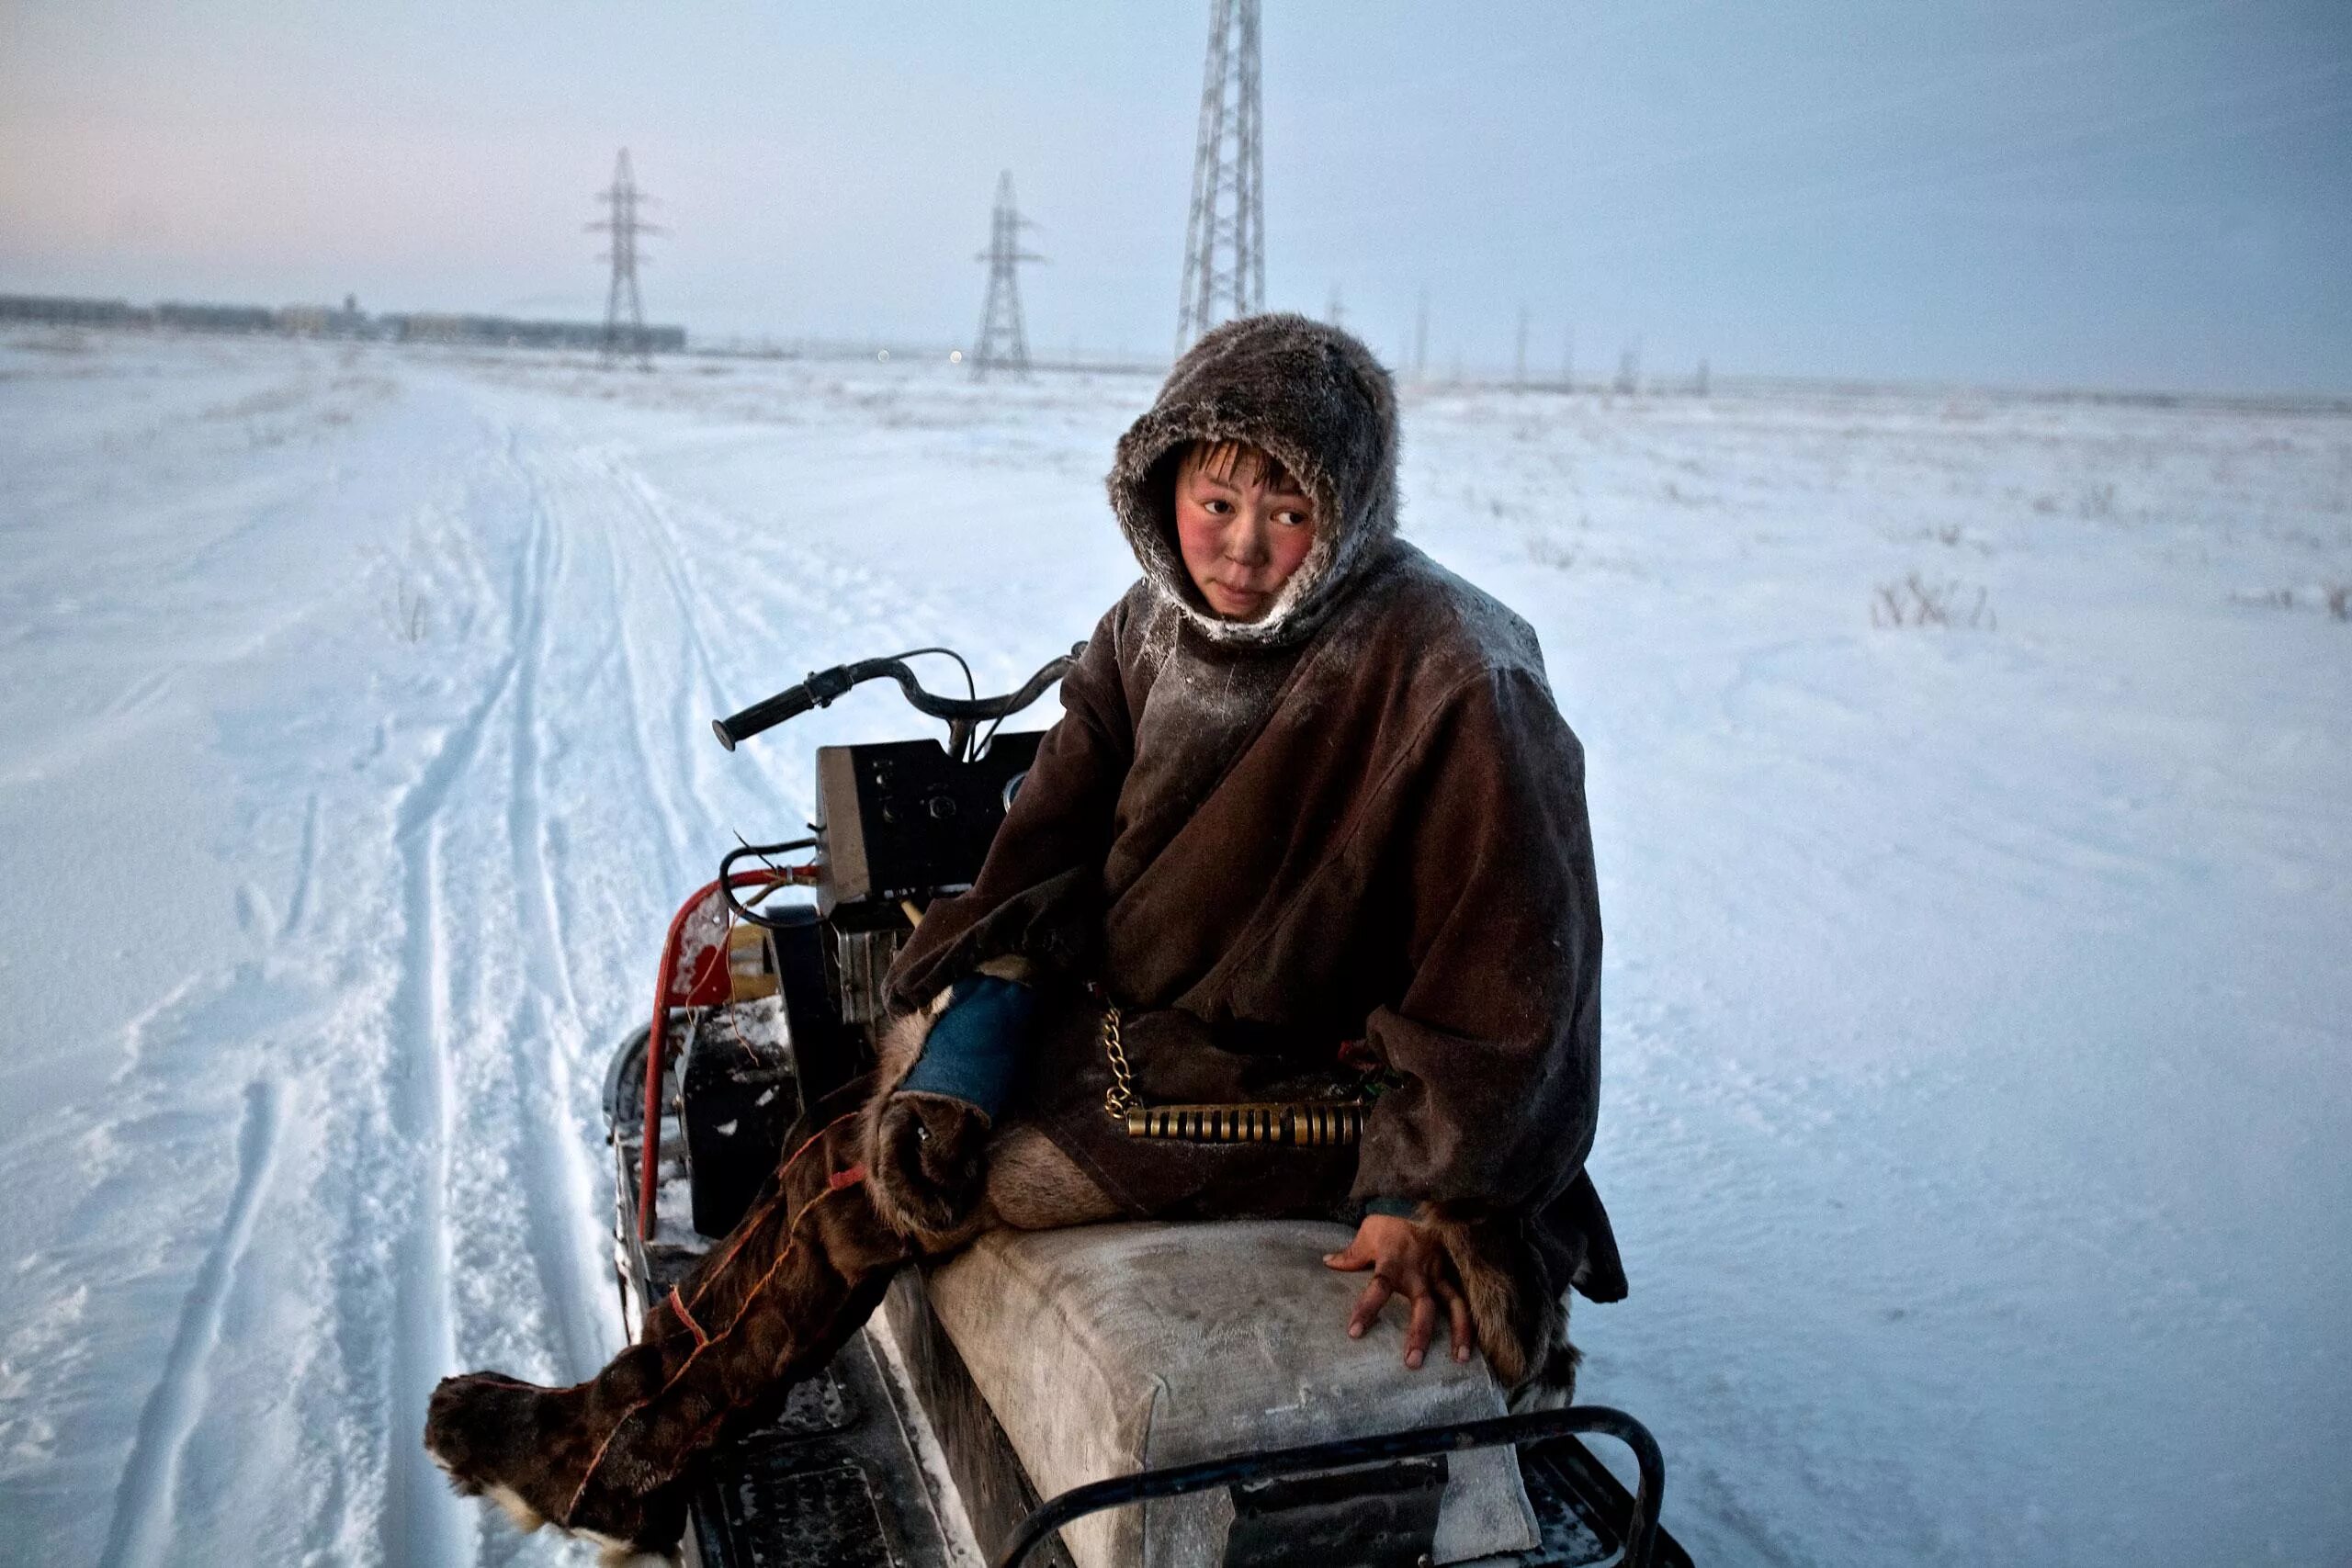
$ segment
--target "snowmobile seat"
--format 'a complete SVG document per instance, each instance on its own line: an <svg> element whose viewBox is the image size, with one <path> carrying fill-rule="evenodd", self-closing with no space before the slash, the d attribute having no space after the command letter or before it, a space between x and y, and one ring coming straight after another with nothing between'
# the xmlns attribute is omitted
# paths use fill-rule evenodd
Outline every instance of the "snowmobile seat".
<svg viewBox="0 0 2352 1568"><path fill-rule="evenodd" d="M1453 1364L1441 1338L1419 1371L1402 1366L1403 1314L1394 1306L1363 1340L1348 1339L1344 1324L1368 1276L1330 1271L1319 1259L1348 1244L1347 1227L1315 1222L1123 1223L1043 1233L992 1232L916 1282L910 1272L890 1305L893 1327L927 1393L952 1470L969 1472L956 1450L980 1439L949 1429L984 1406L1035 1497L1138 1470L1505 1414L1504 1393L1480 1360ZM1114 1509L1077 1521L1064 1532L1078 1568L1212 1568L1221 1561L1234 1505L1221 1490ZM1504 1448L1450 1455L1430 1558L1442 1564L1535 1548L1538 1527L1512 1450ZM966 1497L1008 1489L965 1472L957 1477ZM930 1397L948 1380L968 1384L969 1396ZM995 1550L990 1522L973 1510L984 1551ZM1026 1506L1005 1498L1011 1518Z"/></svg>

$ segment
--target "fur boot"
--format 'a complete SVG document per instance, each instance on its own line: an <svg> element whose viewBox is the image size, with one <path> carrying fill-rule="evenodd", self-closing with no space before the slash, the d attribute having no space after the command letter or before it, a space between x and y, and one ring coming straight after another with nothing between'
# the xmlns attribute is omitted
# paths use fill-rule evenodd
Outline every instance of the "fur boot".
<svg viewBox="0 0 2352 1568"><path fill-rule="evenodd" d="M699 1459L717 1444L773 1414L796 1381L825 1364L877 1305L892 1274L915 1250L875 1209L857 1165L858 1122L845 1116L807 1142L784 1165L774 1190L680 1285L647 1313L643 1337L590 1382L569 1388L545 1389L488 1371L445 1380L434 1392L424 1444L461 1494L491 1498L527 1530L545 1523L599 1541L623 1562L631 1554L667 1556L678 1541Z"/></svg>

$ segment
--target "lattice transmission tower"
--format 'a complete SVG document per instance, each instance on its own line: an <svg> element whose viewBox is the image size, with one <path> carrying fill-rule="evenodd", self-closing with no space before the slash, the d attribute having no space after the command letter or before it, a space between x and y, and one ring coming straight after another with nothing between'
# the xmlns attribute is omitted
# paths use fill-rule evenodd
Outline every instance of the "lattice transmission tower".
<svg viewBox="0 0 2352 1568"><path fill-rule="evenodd" d="M1219 321L1263 310L1264 292L1259 0L1212 0L1212 21L1200 113L1176 345L1179 355Z"/></svg>
<svg viewBox="0 0 2352 1568"><path fill-rule="evenodd" d="M1025 378L1030 370L1023 316L1018 288L1017 267L1023 262L1040 262L1046 258L1021 249L1021 230L1035 226L1018 213L1011 173L1006 170L1001 176L993 212L990 244L978 258L990 265L982 320L973 359L974 378L984 378L993 369Z"/></svg>
<svg viewBox="0 0 2352 1568"><path fill-rule="evenodd" d="M635 359L639 368L650 370L650 346L638 281L639 237L663 231L639 220L639 206L652 201L635 184L628 149L619 152L612 186L596 197L609 209L606 217L587 225L588 230L610 234L610 247L605 254L612 265L600 359L607 367L625 357Z"/></svg>

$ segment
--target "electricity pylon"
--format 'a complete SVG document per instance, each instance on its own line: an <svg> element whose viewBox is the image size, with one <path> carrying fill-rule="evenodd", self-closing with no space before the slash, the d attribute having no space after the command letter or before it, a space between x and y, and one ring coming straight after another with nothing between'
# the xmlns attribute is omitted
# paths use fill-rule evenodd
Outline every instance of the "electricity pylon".
<svg viewBox="0 0 2352 1568"><path fill-rule="evenodd" d="M636 186L627 148L619 151L613 185L596 197L610 209L605 218L586 226L590 231L607 231L612 238L606 256L612 268L600 360L608 367L624 356L635 358L640 369L651 369L650 351L638 281L639 236L663 231L639 220L639 205L651 201Z"/></svg>
<svg viewBox="0 0 2352 1568"><path fill-rule="evenodd" d="M1023 311L1018 290L1017 265L1023 262L1044 261L1045 257L1021 250L1020 230L1035 226L1018 215L1011 173L1001 175L995 203L989 248L977 256L990 265L982 321L973 359L975 379L984 378L990 370L1003 370L1026 378L1030 369Z"/></svg>
<svg viewBox="0 0 2352 1568"><path fill-rule="evenodd" d="M1212 325L1263 310L1264 275L1258 0L1212 0L1212 26L1201 105L1176 344L1180 355Z"/></svg>

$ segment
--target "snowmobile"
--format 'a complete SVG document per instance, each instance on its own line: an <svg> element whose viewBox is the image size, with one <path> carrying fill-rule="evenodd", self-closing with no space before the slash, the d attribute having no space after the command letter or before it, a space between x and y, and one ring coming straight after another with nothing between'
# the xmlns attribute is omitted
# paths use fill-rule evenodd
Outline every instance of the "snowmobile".
<svg viewBox="0 0 2352 1568"><path fill-rule="evenodd" d="M1117 1427L1117 1413L989 1376L988 1357L945 1307L954 1262L934 1279L902 1269L877 1317L818 1373L796 1386L778 1416L718 1455L690 1507L684 1561L708 1567L942 1568L968 1562L1072 1565L1070 1527L1130 1504L1144 1521L1116 1550L1080 1552L1097 1562L1419 1565L1463 1559L1549 1568L1588 1563L1687 1565L1689 1558L1658 1524L1664 1462L1651 1434L1625 1413L1591 1405L1508 1415L1480 1368L1488 1404L1436 1419L1382 1420L1376 1394L1317 1430L1215 1412L1182 1463L1155 1463L1042 1495L1034 1462L1091 1423ZM637 1334L645 1314L752 1204L809 1110L873 1066L885 973L926 902L970 886L1044 734L1001 728L1057 682L1083 644L1003 695L980 697L960 656L929 649L831 667L713 725L727 750L873 681L892 680L915 711L945 724L946 738L818 748L811 834L784 842L736 845L672 920L658 964L653 1011L613 1055L604 1101L616 1175L616 1267L625 1324ZM1520 1533L1510 1551L1463 1551L1448 1478L1483 1461L1506 1465ZM1364 1354L1318 1303L1286 1385L1314 1392L1346 1381L1318 1362ZM908 661L930 654L964 665L963 697L926 690ZM1598 1433L1630 1449L1637 1482L1631 1491L1583 1443ZM1114 1225L1048 1234L1082 1251L1102 1235L1154 1228ZM1185 1373L1142 1365L1156 1404ZM1182 1305L1129 1303L1125 1317L1183 1316ZM1182 1226L1206 1247L1239 1222ZM1046 1303L1046 1319L1087 1312L1076 1299ZM1379 1384L1396 1386L1393 1348L1381 1350ZM1317 1439L1269 1444L1268 1432ZM1061 1438L1040 1444L1041 1417Z"/></svg>

